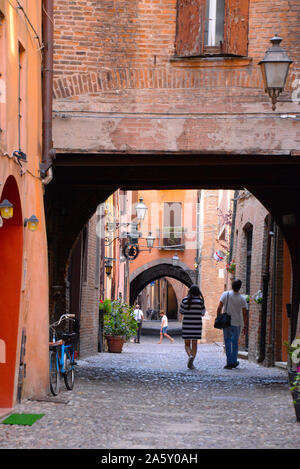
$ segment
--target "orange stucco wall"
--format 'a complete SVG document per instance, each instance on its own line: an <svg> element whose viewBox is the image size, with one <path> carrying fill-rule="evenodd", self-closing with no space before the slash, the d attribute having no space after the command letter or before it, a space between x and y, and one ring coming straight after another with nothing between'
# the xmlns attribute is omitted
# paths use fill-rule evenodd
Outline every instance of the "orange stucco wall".
<svg viewBox="0 0 300 469"><path fill-rule="evenodd" d="M2 130L0 140L0 191L1 201L5 198L11 198L16 208L12 220L4 220L4 227L0 228L1 248L1 270L0 283L6 287L0 287L1 312L0 317L0 338L2 342L2 364L0 360L0 407L12 407L16 400L22 330L26 332L26 346L25 351L26 375L22 384L22 397L31 397L43 395L48 391L48 273L47 248L43 200L43 186L39 172L42 143L41 70L42 59L38 41L20 9L14 8L10 2L0 0L1 22L1 96L0 109ZM23 0L21 5L37 31L40 41L42 32L41 15L41 0ZM40 220L37 232L30 232L24 225L24 218L29 218L33 213ZM13 156L13 152L20 149L27 155L27 161L20 164ZM19 48L22 50L22 67L21 92L19 96ZM19 97L21 98L21 109L22 117L20 122L21 140L18 131ZM16 201L19 197L19 208ZM7 376L7 380L1 378Z"/></svg>
<svg viewBox="0 0 300 469"><path fill-rule="evenodd" d="M140 191L137 197L143 197L145 203L148 208L145 219L140 226L140 230L145 238L150 230L156 238L154 243L154 247L159 245L160 241L157 236L156 229L162 229L163 225L163 208L165 202L180 202L182 205L182 227L186 229L187 241L191 247L196 241L196 215L197 191L193 190L152 190L148 191ZM195 257L195 249L186 248L182 251L177 249L171 250L153 249L150 255L148 251L140 252L139 256L130 264L130 272L132 272L149 261L153 261L157 259L166 258L171 259L176 252L180 260L186 264L190 269L194 269ZM139 245L147 246L144 239Z"/></svg>
<svg viewBox="0 0 300 469"><path fill-rule="evenodd" d="M151 232L156 238L153 251L141 251L136 259L130 263L130 273L132 274L140 268L144 269L146 264L153 263L162 259L167 259L171 260L176 252L180 261L185 264L185 269L195 271L195 258L199 260L199 270L198 283L204 297L206 306L206 313L203 323L203 342L222 341L222 334L217 330L213 326L219 299L226 286L227 278L225 267L226 261L217 263L213 256L215 251L221 249L218 242L219 222L218 209L225 196L225 204L228 210L232 191L202 190L199 198L198 211L199 215L197 219L198 190L151 190L138 192L138 198L143 196L143 201L148 208L145 220L141 222L139 230L144 238ZM163 225L164 202L182 202L182 226L185 230L185 250L171 250L157 249L161 242L157 236L157 228L161 229ZM146 245L146 240L142 239L138 242L141 247ZM197 235L197 223L199 224L198 239Z"/></svg>

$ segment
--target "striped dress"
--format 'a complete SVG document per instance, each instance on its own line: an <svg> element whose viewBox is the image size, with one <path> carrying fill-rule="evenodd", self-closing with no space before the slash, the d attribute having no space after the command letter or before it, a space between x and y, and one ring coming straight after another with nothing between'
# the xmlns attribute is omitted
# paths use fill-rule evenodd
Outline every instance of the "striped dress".
<svg viewBox="0 0 300 469"><path fill-rule="evenodd" d="M188 301L188 297L185 297L182 301L180 307L180 312L183 316L182 327L182 339L202 339L202 317L205 313L205 307L203 298L199 297L192 296L190 305L189 307Z"/></svg>

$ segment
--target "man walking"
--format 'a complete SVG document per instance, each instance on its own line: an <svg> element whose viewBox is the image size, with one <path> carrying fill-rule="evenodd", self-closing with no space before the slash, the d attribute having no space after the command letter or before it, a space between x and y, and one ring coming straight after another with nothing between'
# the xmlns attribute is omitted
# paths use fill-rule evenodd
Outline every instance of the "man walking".
<svg viewBox="0 0 300 469"><path fill-rule="evenodd" d="M137 321L137 334L135 339L135 343L140 343L140 339L142 324L142 322L144 318L143 311L140 309L139 304L136 304L136 307L134 311L135 320Z"/></svg>
<svg viewBox="0 0 300 469"><path fill-rule="evenodd" d="M224 368L229 369L235 368L240 364L237 360L238 354L238 343L241 330L243 326L243 333L246 333L247 321L247 304L245 298L239 293L242 283L239 279L232 281L232 290L223 292L220 299L219 305L217 309L217 316L221 315L223 306L225 311L231 316L231 325L223 330L225 347L227 362Z"/></svg>

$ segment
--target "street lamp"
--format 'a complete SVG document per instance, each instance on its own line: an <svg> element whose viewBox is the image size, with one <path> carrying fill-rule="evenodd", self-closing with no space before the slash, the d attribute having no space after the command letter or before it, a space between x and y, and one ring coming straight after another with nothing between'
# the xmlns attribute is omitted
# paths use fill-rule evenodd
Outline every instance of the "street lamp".
<svg viewBox="0 0 300 469"><path fill-rule="evenodd" d="M136 215L138 220L144 220L148 207L144 204L143 199L144 198L139 198L139 202L136 206L135 208L136 210Z"/></svg>
<svg viewBox="0 0 300 469"><path fill-rule="evenodd" d="M1 217L5 219L9 219L13 217L13 204L11 203L6 199L2 201L2 202L0 205L0 209Z"/></svg>
<svg viewBox="0 0 300 469"><path fill-rule="evenodd" d="M107 276L110 276L112 271L112 263L113 259L111 258L105 258L104 267L105 265L105 271Z"/></svg>
<svg viewBox="0 0 300 469"><path fill-rule="evenodd" d="M177 254L175 253L173 257L172 256L172 260L173 266L178 266L179 262L179 258Z"/></svg>
<svg viewBox="0 0 300 469"><path fill-rule="evenodd" d="M150 250L152 249L154 244L155 238L150 231L149 234L146 238L147 246Z"/></svg>
<svg viewBox="0 0 300 469"><path fill-rule="evenodd" d="M272 101L272 109L275 110L279 95L284 89L288 74L289 68L292 63L284 49L280 45L282 39L276 34L271 40L272 46L267 50L264 58L259 63L262 73L265 86L265 90L269 95Z"/></svg>
<svg viewBox="0 0 300 469"><path fill-rule="evenodd" d="M106 225L106 230L111 232L125 226L131 226L132 231L137 231L138 223L126 222L107 222ZM136 212L136 218L140 221L144 220L148 208L143 202L143 198L140 198L138 203L135 208ZM116 239L119 237L115 238Z"/></svg>
<svg viewBox="0 0 300 469"><path fill-rule="evenodd" d="M24 225L25 227L28 226L28 229L31 231L36 231L38 227L39 221L35 215L32 215L28 220L27 217L24 221Z"/></svg>

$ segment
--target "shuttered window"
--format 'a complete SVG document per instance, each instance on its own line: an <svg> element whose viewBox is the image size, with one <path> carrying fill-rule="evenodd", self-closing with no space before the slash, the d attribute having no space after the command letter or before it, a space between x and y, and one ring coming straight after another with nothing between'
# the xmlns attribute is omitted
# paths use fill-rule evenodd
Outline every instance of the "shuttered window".
<svg viewBox="0 0 300 469"><path fill-rule="evenodd" d="M249 0L177 0L177 22L175 48L176 48L176 55L180 57L185 57L205 55L226 55L247 56L248 47Z"/></svg>
<svg viewBox="0 0 300 469"><path fill-rule="evenodd" d="M248 35L249 13L249 0L226 0L225 7L225 16L224 39L224 53L242 56L246 56L248 52Z"/></svg>
<svg viewBox="0 0 300 469"><path fill-rule="evenodd" d="M205 0L178 0L177 5L177 23L176 46L176 52L178 56L196 56L203 53L204 41L205 10Z"/></svg>

